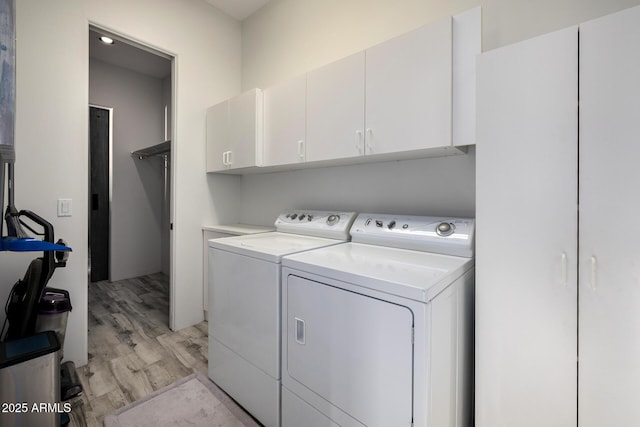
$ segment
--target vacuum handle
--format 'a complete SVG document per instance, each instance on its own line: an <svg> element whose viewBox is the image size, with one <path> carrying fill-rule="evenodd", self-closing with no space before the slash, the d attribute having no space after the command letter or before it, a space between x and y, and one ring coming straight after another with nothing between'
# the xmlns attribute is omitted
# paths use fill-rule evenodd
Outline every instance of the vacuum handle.
<svg viewBox="0 0 640 427"><path fill-rule="evenodd" d="M37 224L43 227L44 231L44 241L48 242L53 243L54 235L54 230L52 224L33 212L28 210L22 210L19 212L19 216L24 216L28 218Z"/></svg>
<svg viewBox="0 0 640 427"><path fill-rule="evenodd" d="M45 289L45 293L51 293L58 294L63 296L67 299L70 299L70 296L69 291L63 289L50 287L46 287Z"/></svg>

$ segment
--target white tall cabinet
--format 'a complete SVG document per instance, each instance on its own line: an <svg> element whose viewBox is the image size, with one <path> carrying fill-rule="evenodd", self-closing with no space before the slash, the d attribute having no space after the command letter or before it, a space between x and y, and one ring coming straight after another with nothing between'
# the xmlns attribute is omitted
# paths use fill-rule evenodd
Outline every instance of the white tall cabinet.
<svg viewBox="0 0 640 427"><path fill-rule="evenodd" d="M582 24L578 29L572 28L483 54L478 61L477 221L476 314L476 427L576 426L583 427L634 426L640 425L640 309L640 222L635 218L640 209L640 194L633 188L640 180L640 169L637 165L640 150L640 6Z"/></svg>
<svg viewBox="0 0 640 427"><path fill-rule="evenodd" d="M584 427L617 426L640 426L640 267L640 193L636 188L640 180L640 9L637 7L583 24L580 28L580 223L579 250L580 254L579 325L579 426Z"/></svg>
<svg viewBox="0 0 640 427"><path fill-rule="evenodd" d="M476 169L477 176L476 215L476 427L567 427L576 425L577 355L577 263L578 97L578 28L571 28L483 54L478 59L478 107Z"/></svg>

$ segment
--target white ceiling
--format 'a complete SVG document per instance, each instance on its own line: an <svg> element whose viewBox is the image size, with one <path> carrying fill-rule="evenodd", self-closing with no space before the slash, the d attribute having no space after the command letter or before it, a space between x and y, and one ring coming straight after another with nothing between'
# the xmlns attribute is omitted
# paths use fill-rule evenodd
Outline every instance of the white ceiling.
<svg viewBox="0 0 640 427"><path fill-rule="evenodd" d="M265 5L270 0L203 0L226 13L239 21L243 20Z"/></svg>

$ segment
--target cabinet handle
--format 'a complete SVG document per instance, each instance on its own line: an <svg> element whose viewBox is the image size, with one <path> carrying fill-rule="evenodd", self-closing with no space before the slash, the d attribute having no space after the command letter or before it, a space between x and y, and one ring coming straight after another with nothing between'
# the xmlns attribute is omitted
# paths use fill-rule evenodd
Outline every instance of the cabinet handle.
<svg viewBox="0 0 640 427"><path fill-rule="evenodd" d="M298 144L298 157L301 159L299 160L304 160L305 155L304 150L304 142L303 140L299 140L297 144Z"/></svg>
<svg viewBox="0 0 640 427"><path fill-rule="evenodd" d="M590 286L591 290L595 292L596 291L597 273L597 260L595 256L592 256L590 260L590 271L591 269Z"/></svg>
<svg viewBox="0 0 640 427"><path fill-rule="evenodd" d="M226 151L222 153L222 160L223 166L227 166L227 153Z"/></svg>
<svg viewBox="0 0 640 427"><path fill-rule="evenodd" d="M227 160L227 166L231 166L233 162L233 153L232 151L228 151Z"/></svg>
<svg viewBox="0 0 640 427"><path fill-rule="evenodd" d="M561 256L561 282L562 286L566 287L568 283L568 274L567 257L566 253L563 252Z"/></svg>
<svg viewBox="0 0 640 427"><path fill-rule="evenodd" d="M305 337L305 321L302 319L295 317L294 316L295 326L295 341L301 345L305 345L306 340Z"/></svg>
<svg viewBox="0 0 640 427"><path fill-rule="evenodd" d="M359 153L359 154L363 154L364 141L363 140L363 132L360 130L356 130L355 135L355 146Z"/></svg>
<svg viewBox="0 0 640 427"><path fill-rule="evenodd" d="M367 135L366 136L366 150L368 150L368 152L370 155L373 151L372 146L373 132L371 128L367 128L366 131Z"/></svg>

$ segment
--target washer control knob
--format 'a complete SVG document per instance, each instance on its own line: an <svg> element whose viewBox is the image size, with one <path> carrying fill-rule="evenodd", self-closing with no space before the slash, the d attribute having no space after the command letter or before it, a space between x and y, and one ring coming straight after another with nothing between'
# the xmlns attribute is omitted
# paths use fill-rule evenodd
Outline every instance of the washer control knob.
<svg viewBox="0 0 640 427"><path fill-rule="evenodd" d="M333 214L328 216L327 221L326 221L328 225L332 226L336 224L339 221L340 217L339 215L335 215Z"/></svg>
<svg viewBox="0 0 640 427"><path fill-rule="evenodd" d="M404 224L402 227L402 229L406 229L405 230L409 228L409 225L408 224Z"/></svg>
<svg viewBox="0 0 640 427"><path fill-rule="evenodd" d="M307 219L309 222L313 220L313 215L309 214L308 216L307 214Z"/></svg>
<svg viewBox="0 0 640 427"><path fill-rule="evenodd" d="M301 214L299 217L299 220L302 221L306 216L305 214Z"/></svg>
<svg viewBox="0 0 640 427"><path fill-rule="evenodd" d="M294 214L291 214L290 219L294 220L296 219L298 215L296 213L292 213Z"/></svg>
<svg viewBox="0 0 640 427"><path fill-rule="evenodd" d="M448 236L454 233L454 228L452 224L447 222L441 222L436 228L436 233L441 236Z"/></svg>
<svg viewBox="0 0 640 427"><path fill-rule="evenodd" d="M391 231L396 226L396 222L397 221L393 220L389 222L388 227Z"/></svg>
<svg viewBox="0 0 640 427"><path fill-rule="evenodd" d="M383 221L379 220L377 220L375 221L376 227L382 228L380 227L383 227Z"/></svg>

